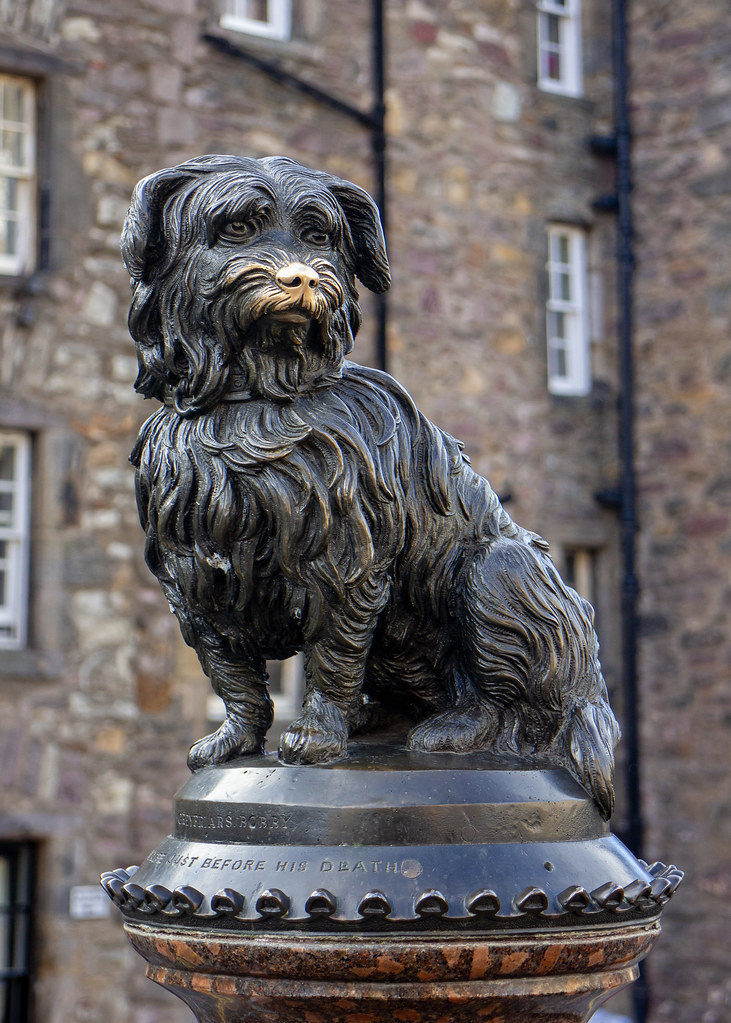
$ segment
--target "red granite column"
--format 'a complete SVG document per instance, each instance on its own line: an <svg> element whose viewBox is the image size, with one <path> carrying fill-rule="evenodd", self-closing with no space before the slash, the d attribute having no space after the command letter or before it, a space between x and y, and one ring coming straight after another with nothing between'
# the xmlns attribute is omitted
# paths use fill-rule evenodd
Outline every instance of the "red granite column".
<svg viewBox="0 0 731 1023"><path fill-rule="evenodd" d="M197 934L127 923L125 928L134 947L148 961L147 976L188 1003L201 1023L461 1023L483 1020L495 1023L584 1023L604 1000L637 977L638 962L646 955L660 932L659 924L601 929L582 936L564 930L549 935L382 937L342 937L293 934L270 936L217 933Z"/></svg>

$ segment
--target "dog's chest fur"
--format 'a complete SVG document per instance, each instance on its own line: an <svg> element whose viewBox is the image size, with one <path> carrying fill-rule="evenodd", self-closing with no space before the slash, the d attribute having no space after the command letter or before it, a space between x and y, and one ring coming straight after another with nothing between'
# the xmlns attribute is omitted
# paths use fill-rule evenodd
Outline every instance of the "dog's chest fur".
<svg viewBox="0 0 731 1023"><path fill-rule="evenodd" d="M348 363L338 386L320 389L286 404L255 400L224 402L210 413L185 419L165 405L143 426L134 454L140 512L148 537L148 562L172 600L199 606L227 632L227 622L251 626L272 656L315 637L327 608L341 603L369 579L387 574L393 599L406 599L413 612L422 614L442 599L441 577L454 576L467 529L475 542L495 534L501 510L488 486L467 467L458 444L421 417L403 390L388 377ZM436 572L440 551L452 551Z"/></svg>

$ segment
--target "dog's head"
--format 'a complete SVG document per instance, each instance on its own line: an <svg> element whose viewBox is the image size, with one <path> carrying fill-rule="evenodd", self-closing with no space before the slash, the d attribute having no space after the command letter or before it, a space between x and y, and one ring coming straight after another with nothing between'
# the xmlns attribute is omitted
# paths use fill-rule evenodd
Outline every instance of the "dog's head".
<svg viewBox="0 0 731 1023"><path fill-rule="evenodd" d="M186 416L202 412L233 391L287 401L300 390L337 377L360 324L355 277L377 294L389 288L390 276L378 210L370 196L357 185L279 157L257 160L226 156L205 156L148 176L137 185L123 232L122 255L132 280L133 298L128 326L137 346L139 370L135 388L146 396L167 400Z"/></svg>

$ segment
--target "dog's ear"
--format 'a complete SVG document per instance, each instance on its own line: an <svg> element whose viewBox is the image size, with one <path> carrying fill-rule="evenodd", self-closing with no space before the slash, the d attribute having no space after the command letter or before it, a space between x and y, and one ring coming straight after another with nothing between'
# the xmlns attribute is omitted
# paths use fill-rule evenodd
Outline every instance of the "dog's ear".
<svg viewBox="0 0 731 1023"><path fill-rule="evenodd" d="M165 244L162 215L165 203L177 188L191 179L191 172L179 167L165 168L141 180L135 188L122 233L121 251L123 262L131 277L133 296L128 321L130 332L136 343L139 371L134 388L146 397L161 398L168 373L165 360L163 334L158 305L158 285L156 273L163 255Z"/></svg>
<svg viewBox="0 0 731 1023"><path fill-rule="evenodd" d="M355 273L359 280L374 293L382 293L388 290L391 284L390 270L380 215L377 206L369 194L363 189L351 182L336 178L329 178L328 187L338 201L345 215L352 237L356 258Z"/></svg>
<svg viewBox="0 0 731 1023"><path fill-rule="evenodd" d="M181 186L200 174L200 168L189 169L182 165L177 167L167 168L148 176L140 181L135 188L122 233L121 249L123 262L134 284L148 282L151 276L150 270L165 246L162 224L162 212L167 199Z"/></svg>

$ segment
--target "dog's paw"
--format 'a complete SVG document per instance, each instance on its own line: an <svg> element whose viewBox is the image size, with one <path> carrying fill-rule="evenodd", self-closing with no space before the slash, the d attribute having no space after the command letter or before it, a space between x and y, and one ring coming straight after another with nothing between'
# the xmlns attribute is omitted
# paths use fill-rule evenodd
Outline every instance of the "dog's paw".
<svg viewBox="0 0 731 1023"><path fill-rule="evenodd" d="M280 742L279 755L284 762L292 764L310 764L326 762L342 757L347 751L348 729L342 712L335 706L321 699L310 701L310 705L303 715L291 724L282 735Z"/></svg>
<svg viewBox="0 0 731 1023"><path fill-rule="evenodd" d="M485 748L489 731L490 717L479 706L463 710L452 710L433 715L411 730L407 738L408 749L421 752L468 752Z"/></svg>
<svg viewBox="0 0 731 1023"><path fill-rule="evenodd" d="M189 769L195 772L207 766L225 762L237 756L254 753L263 752L263 738L243 728L228 717L217 731L199 740L190 748L187 761Z"/></svg>

